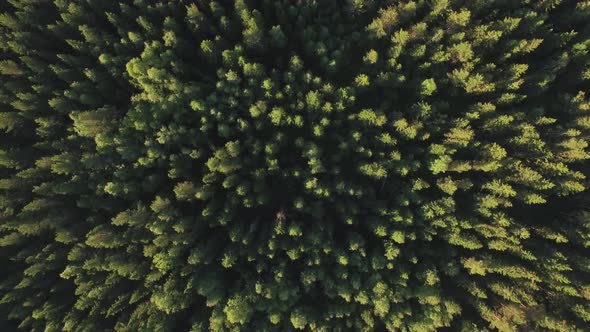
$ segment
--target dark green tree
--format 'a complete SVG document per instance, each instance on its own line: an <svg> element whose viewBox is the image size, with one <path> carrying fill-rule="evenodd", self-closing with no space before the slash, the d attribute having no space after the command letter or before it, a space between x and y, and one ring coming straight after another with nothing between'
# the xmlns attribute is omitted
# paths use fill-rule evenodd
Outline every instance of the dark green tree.
<svg viewBox="0 0 590 332"><path fill-rule="evenodd" d="M329 0L315 1L197 1L0 0L0 330L59 331L438 331L585 331L590 323L590 213L587 208L590 146L590 1Z"/></svg>

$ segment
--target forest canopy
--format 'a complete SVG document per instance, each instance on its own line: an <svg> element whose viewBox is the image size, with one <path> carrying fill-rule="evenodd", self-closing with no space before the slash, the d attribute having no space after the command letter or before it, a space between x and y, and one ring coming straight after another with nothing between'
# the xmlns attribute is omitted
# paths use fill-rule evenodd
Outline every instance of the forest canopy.
<svg viewBox="0 0 590 332"><path fill-rule="evenodd" d="M586 331L590 325L590 182L590 1L584 0L189 0L0 0L0 331L415 331Z"/></svg>

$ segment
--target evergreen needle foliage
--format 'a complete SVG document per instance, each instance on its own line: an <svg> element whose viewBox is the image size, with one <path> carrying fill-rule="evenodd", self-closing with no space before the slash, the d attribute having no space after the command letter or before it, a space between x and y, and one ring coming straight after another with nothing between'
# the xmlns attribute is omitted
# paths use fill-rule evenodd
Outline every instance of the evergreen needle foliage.
<svg viewBox="0 0 590 332"><path fill-rule="evenodd" d="M590 324L590 213L584 210L590 154L590 9L589 0L167 0L0 0L0 320L0 331L164 331L587 331Z"/></svg>

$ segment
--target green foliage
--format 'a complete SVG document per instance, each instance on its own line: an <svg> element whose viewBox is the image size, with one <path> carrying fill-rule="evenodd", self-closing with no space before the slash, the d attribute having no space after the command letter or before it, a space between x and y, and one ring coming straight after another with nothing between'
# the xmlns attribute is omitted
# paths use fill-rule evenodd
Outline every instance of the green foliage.
<svg viewBox="0 0 590 332"><path fill-rule="evenodd" d="M345 1L167 1L1 1L0 7L0 331L380 331L585 331L590 322L590 214L587 210L590 149L590 1L349 0Z"/></svg>
<svg viewBox="0 0 590 332"><path fill-rule="evenodd" d="M242 297L237 296L229 299L224 309L227 319L230 324L244 324L248 322L253 311L249 303Z"/></svg>

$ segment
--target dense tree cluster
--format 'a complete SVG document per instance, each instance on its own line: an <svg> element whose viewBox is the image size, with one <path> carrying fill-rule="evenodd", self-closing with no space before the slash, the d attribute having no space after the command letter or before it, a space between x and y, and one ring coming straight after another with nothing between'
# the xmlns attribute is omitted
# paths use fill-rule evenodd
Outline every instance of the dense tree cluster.
<svg viewBox="0 0 590 332"><path fill-rule="evenodd" d="M446 328L453 331L584 331L590 324L590 213L584 210L590 151L590 1L550 0L347 0L166 0L0 0L0 319L0 329L38 331L433 331Z"/></svg>

